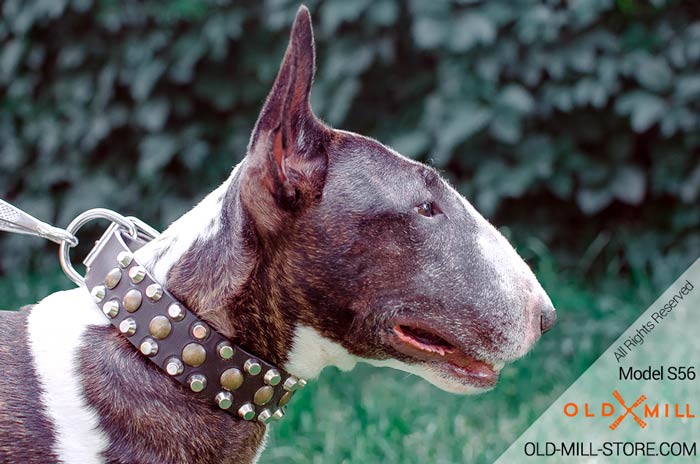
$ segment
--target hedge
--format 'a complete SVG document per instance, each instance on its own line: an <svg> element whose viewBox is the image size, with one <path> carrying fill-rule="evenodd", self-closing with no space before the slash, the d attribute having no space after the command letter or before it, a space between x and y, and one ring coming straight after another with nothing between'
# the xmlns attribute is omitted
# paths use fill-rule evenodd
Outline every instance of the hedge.
<svg viewBox="0 0 700 464"><path fill-rule="evenodd" d="M530 250L545 249L555 253L564 269L650 272L667 281L700 252L700 103L700 7L697 2L668 0L482 1L309 0L316 29L318 68L313 97L314 110L330 124L376 137L407 155L436 165L480 209ZM285 0L249 1L3 0L0 31L0 196L47 220L63 225L85 208L104 206L141 217L162 228L218 183L243 156L251 128L278 67L298 3ZM55 265L55 261L35 252L44 244L36 239L2 236L0 273Z"/></svg>

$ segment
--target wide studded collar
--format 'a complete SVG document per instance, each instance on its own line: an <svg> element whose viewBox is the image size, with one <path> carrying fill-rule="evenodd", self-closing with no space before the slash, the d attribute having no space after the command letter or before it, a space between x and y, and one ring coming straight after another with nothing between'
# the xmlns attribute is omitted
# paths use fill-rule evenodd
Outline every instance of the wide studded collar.
<svg viewBox="0 0 700 464"><path fill-rule="evenodd" d="M232 343L185 307L149 275L148 271L134 259L134 252L147 242L143 237L133 238L114 224L103 235L85 261L87 268L85 283L95 301L112 324L138 351L197 396L208 399L220 409L244 420L258 420L263 423L282 418L287 404L295 391L304 386L306 382L258 358Z"/></svg>

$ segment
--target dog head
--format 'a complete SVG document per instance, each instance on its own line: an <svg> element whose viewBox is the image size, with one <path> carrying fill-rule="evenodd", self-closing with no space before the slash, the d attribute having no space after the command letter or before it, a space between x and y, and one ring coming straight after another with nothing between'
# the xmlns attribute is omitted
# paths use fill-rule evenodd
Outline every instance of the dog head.
<svg viewBox="0 0 700 464"><path fill-rule="evenodd" d="M323 339L356 358L413 372L448 391L466 393L492 388L504 363L524 355L541 335L555 323L555 309L534 275L505 238L432 168L406 158L373 139L327 127L312 112L309 100L314 74L314 44L310 15L303 6L298 12L281 68L256 124L242 168L241 201L253 221L255 232L267 256L262 265L275 268L273 280L284 292L300 326L309 327Z"/></svg>

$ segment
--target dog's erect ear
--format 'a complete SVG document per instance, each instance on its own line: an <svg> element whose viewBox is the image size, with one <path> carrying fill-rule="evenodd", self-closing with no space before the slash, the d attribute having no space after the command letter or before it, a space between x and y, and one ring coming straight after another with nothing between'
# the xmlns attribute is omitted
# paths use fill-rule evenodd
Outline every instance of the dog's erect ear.
<svg viewBox="0 0 700 464"><path fill-rule="evenodd" d="M302 5L297 13L288 47L273 87L264 105L252 134L248 149L244 190L244 201L251 202L262 208L261 214L274 214L270 207L292 212L320 195L324 184L327 164L326 146L327 131L312 113L309 100L314 72L315 58L313 34L309 10ZM267 190L275 202L274 206L260 196L261 189Z"/></svg>

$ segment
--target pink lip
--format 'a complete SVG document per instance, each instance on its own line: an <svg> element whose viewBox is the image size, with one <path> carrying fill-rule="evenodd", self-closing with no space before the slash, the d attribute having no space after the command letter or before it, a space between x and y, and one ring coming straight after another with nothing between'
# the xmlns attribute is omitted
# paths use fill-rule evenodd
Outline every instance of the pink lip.
<svg viewBox="0 0 700 464"><path fill-rule="evenodd" d="M488 364L478 361L477 361L471 367L465 367L451 363L447 363L447 367L452 375L464 380L473 385L483 388L489 388L495 386L499 378L499 373L491 368Z"/></svg>
<svg viewBox="0 0 700 464"><path fill-rule="evenodd" d="M419 350L439 355L440 356L444 356L455 351L453 347L441 345L436 345L428 343L425 343L405 333L400 324L392 329L400 341Z"/></svg>
<svg viewBox="0 0 700 464"><path fill-rule="evenodd" d="M499 373L491 364L468 355L455 347L433 331L422 326L399 324L393 327L393 344L397 350L413 358L430 364L442 371L445 375L456 378L465 383L481 388L491 388L498 382Z"/></svg>

